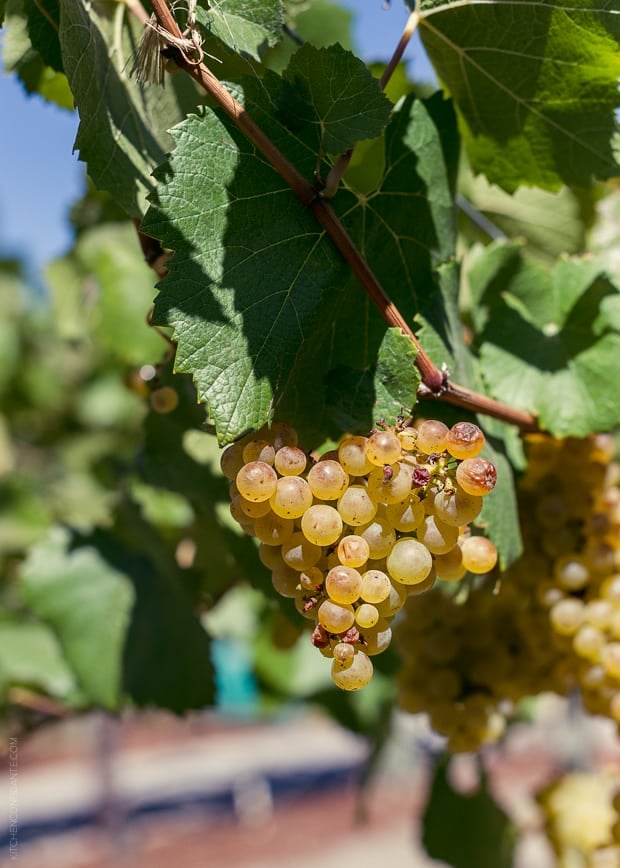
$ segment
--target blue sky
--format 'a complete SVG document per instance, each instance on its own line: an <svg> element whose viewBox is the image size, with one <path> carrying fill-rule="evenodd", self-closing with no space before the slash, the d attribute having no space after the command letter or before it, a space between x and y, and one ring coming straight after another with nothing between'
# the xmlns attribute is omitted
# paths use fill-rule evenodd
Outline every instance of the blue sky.
<svg viewBox="0 0 620 868"><path fill-rule="evenodd" d="M19 255L27 264L30 272L36 276L47 261L65 252L71 245L71 234L68 219L71 204L82 194L84 182L84 168L72 151L78 124L77 115L57 108L37 96L28 96L15 76L0 73L0 103L3 119L0 144L0 255ZM341 0L342 4L355 12L354 36L361 55L369 60L389 56L396 44L407 17L404 3L396 0L387 9L382 0ZM429 79L429 67L419 42L415 40L408 48L407 56L413 76L420 80Z"/></svg>

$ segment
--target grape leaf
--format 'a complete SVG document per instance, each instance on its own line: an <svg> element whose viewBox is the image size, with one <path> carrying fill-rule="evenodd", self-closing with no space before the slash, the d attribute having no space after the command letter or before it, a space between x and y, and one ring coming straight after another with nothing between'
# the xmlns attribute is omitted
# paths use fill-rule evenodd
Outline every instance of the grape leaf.
<svg viewBox="0 0 620 868"><path fill-rule="evenodd" d="M388 121L392 105L382 91L377 80L363 62L337 44L324 48L305 45L294 54L284 74L284 80L292 85L290 91L285 91L281 104L289 125L300 126L299 135L304 135L303 127L316 124L322 151L336 154L352 148L357 141L374 138L381 133Z"/></svg>
<svg viewBox="0 0 620 868"><path fill-rule="evenodd" d="M46 65L58 72L64 72L58 35L59 27L59 3L53 0L24 0L24 7L28 21L28 33L34 49L38 51Z"/></svg>
<svg viewBox="0 0 620 868"><path fill-rule="evenodd" d="M592 177L609 178L619 171L610 143L616 126L614 110L618 103L620 17L614 0L509 0L501 3L478 0L469 3L428 0L423 5L420 32L425 47L440 79L455 101L472 168L510 192L523 183L556 190L563 183L573 186L588 186Z"/></svg>
<svg viewBox="0 0 620 868"><path fill-rule="evenodd" d="M80 124L75 144L83 161L87 163L89 174L98 187L107 191L130 216L141 217L145 209L145 197L153 186L151 175L153 168L164 160L173 143L166 130L196 106L197 99L193 84L186 76L173 76L166 88L152 86L144 88L129 77L129 68L142 31L140 24L131 17L122 4L112 4L96 0L62 0L59 32L64 66L80 116Z"/></svg>
<svg viewBox="0 0 620 868"><path fill-rule="evenodd" d="M482 374L493 395L509 403L538 415L541 427L558 437L583 436L596 431L609 430L620 423L620 406L617 399L617 366L620 355L620 290L610 281L597 259L567 258L560 260L550 274L525 260L516 245L496 243L472 268L470 275L474 307L478 308L477 316Z"/></svg>
<svg viewBox="0 0 620 868"><path fill-rule="evenodd" d="M210 35L218 38L236 52L245 53L259 61L261 49L274 45L281 37L283 21L281 0L218 0L217 4L200 5L196 7L196 19Z"/></svg>
<svg viewBox="0 0 620 868"><path fill-rule="evenodd" d="M448 763L446 757L440 757L436 762L428 800L422 820L423 829L422 842L430 857L447 863L454 868L508 868L512 865L515 833L509 818L489 793L486 778L482 779L478 790L472 795L463 795L453 789L448 778Z"/></svg>
<svg viewBox="0 0 620 868"><path fill-rule="evenodd" d="M59 642L50 629L44 624L33 622L0 620L0 664L1 680L9 686L17 685L42 690L51 696L72 703L80 699L75 678L63 656Z"/></svg>
<svg viewBox="0 0 620 868"><path fill-rule="evenodd" d="M35 546L22 566L21 587L25 599L39 617L52 626L59 638L64 654L77 676L81 687L90 701L111 709L118 706L121 694L122 650L134 594L127 577L110 565L92 545L73 548L69 533L57 527L45 541Z"/></svg>

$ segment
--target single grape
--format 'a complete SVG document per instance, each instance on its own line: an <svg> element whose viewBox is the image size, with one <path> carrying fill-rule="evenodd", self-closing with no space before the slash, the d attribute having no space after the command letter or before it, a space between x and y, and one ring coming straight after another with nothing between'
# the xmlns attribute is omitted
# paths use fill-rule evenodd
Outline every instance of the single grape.
<svg viewBox="0 0 620 868"><path fill-rule="evenodd" d="M366 457L373 465L382 466L388 464L393 464L397 462L401 456L401 445L397 436L391 431L377 431L369 437L366 446Z"/></svg>
<svg viewBox="0 0 620 868"><path fill-rule="evenodd" d="M620 680L620 642L609 642L601 651L601 661L609 677Z"/></svg>
<svg viewBox="0 0 620 868"><path fill-rule="evenodd" d="M343 633L353 626L355 619L353 607L350 605L345 605L337 603L332 600L324 600L319 607L317 613L317 617L319 622L327 632L335 634Z"/></svg>
<svg viewBox="0 0 620 868"><path fill-rule="evenodd" d="M443 523L456 527L461 527L469 524L479 515L484 501L480 496L468 494L458 486L453 489L447 489L437 492L433 500L433 512Z"/></svg>
<svg viewBox="0 0 620 868"><path fill-rule="evenodd" d="M272 584L277 593L286 598L294 598L298 595L299 581L299 573L285 565L282 567L277 567L272 574Z"/></svg>
<svg viewBox="0 0 620 868"><path fill-rule="evenodd" d="M492 463L480 457L466 459L459 464L456 470L456 481L465 492L472 495L481 496L487 495L495 486L497 477L496 468Z"/></svg>
<svg viewBox="0 0 620 868"><path fill-rule="evenodd" d="M457 545L447 553L435 557L434 563L437 576L444 581L452 582L453 581L458 581L464 577L467 571L463 563L462 552L461 547Z"/></svg>
<svg viewBox="0 0 620 868"><path fill-rule="evenodd" d="M273 444L276 452L285 446L297 447L298 443L298 436L296 431L292 426L287 423L279 422L274 422L271 427L262 429L262 431Z"/></svg>
<svg viewBox="0 0 620 868"><path fill-rule="evenodd" d="M301 449L291 446L282 446L274 456L274 465L279 474L283 476L296 476L302 474L306 467L307 461L306 455Z"/></svg>
<svg viewBox="0 0 620 868"><path fill-rule="evenodd" d="M276 490L278 479L277 474L271 466L261 461L253 461L243 466L237 474L235 482L240 493L246 500L257 502L269 500Z"/></svg>
<svg viewBox="0 0 620 868"><path fill-rule="evenodd" d="M447 438L449 429L443 422L436 420L425 420L418 425L417 430L417 436L416 449L424 454L441 453L445 451Z"/></svg>
<svg viewBox="0 0 620 868"><path fill-rule="evenodd" d="M370 628L375 626L379 619L379 613L376 607L369 603L363 603L355 610L355 620L361 629Z"/></svg>
<svg viewBox="0 0 620 868"><path fill-rule="evenodd" d="M309 541L319 546L329 546L337 541L343 531L343 521L339 512L333 507L319 503L308 508L301 518L301 528L303 533Z"/></svg>
<svg viewBox="0 0 620 868"><path fill-rule="evenodd" d="M152 391L149 399L151 407L157 413L162 414L166 414L175 410L179 403L179 396L176 390L169 386L163 386Z"/></svg>
<svg viewBox="0 0 620 868"><path fill-rule="evenodd" d="M417 528L422 522L425 516L425 508L424 503L417 495L411 494L407 499L395 504L390 504L386 507L385 516L386 520L398 531L405 533L409 533Z"/></svg>
<svg viewBox="0 0 620 868"><path fill-rule="evenodd" d="M435 563L437 559L436 558L433 567L426 578L422 581L415 584L407 586L407 593L408 597L421 595L433 588L436 583L438 578L435 567Z"/></svg>
<svg viewBox="0 0 620 868"><path fill-rule="evenodd" d="M238 494L232 497L229 509L232 518L248 532L250 528L253 529L253 520L245 513L241 507L242 496Z"/></svg>
<svg viewBox="0 0 620 868"><path fill-rule="evenodd" d="M312 504L313 497L308 483L303 479L297 476L289 476L277 479L275 489L270 498L270 502L273 512L282 517L294 519L301 517Z"/></svg>
<svg viewBox="0 0 620 868"><path fill-rule="evenodd" d="M285 562L292 568L300 572L316 565L322 556L322 551L320 546L314 544L306 538L302 532L295 532L282 546L282 556Z"/></svg>
<svg viewBox="0 0 620 868"><path fill-rule="evenodd" d="M333 500L337 499L346 491L349 481L349 476L338 461L328 459L317 462L308 472L307 479L309 485L314 496L321 500Z"/></svg>
<svg viewBox="0 0 620 868"><path fill-rule="evenodd" d="M356 569L344 566L338 566L331 569L327 574L325 581L325 591L334 602L344 604L349 604L358 600L362 584L362 576Z"/></svg>
<svg viewBox="0 0 620 868"><path fill-rule="evenodd" d="M343 670L352 664L355 654L355 649L352 644L344 642L338 642L332 649L334 659Z"/></svg>
<svg viewBox="0 0 620 868"><path fill-rule="evenodd" d="M362 436L355 436L345 438L338 448L338 459L344 471L351 476L363 476L370 472L374 465L369 460L366 455L367 438Z"/></svg>
<svg viewBox="0 0 620 868"><path fill-rule="evenodd" d="M240 495L239 496L239 504L240 508L247 517L253 519L263 517L272 511L268 500L266 501L255 502L247 500Z"/></svg>
<svg viewBox="0 0 620 868"><path fill-rule="evenodd" d="M391 618L403 608L407 600L408 592L408 588L402 584L391 580L389 595L383 600L375 604L379 613L382 618Z"/></svg>
<svg viewBox="0 0 620 868"><path fill-rule="evenodd" d="M458 528L447 524L443 522L435 515L426 517L423 524L417 529L416 534L418 540L424 544L432 554L439 555L444 555L448 552L453 549L457 541L459 533Z"/></svg>
<svg viewBox="0 0 620 868"><path fill-rule="evenodd" d="M262 543L268 546L280 546L292 536L294 529L294 522L290 519L286 519L271 512L266 515L255 520L254 523L254 530L257 537Z"/></svg>
<svg viewBox="0 0 620 868"><path fill-rule="evenodd" d="M447 435L446 442L447 451L454 457L460 460L477 457L483 448L485 443L485 438L483 433L479 427L472 423L468 422L457 422L450 430Z"/></svg>
<svg viewBox="0 0 620 868"><path fill-rule="evenodd" d="M405 585L412 585L422 581L428 576L432 567L432 557L428 549L416 539L405 537L397 541L387 558L387 566L388 572L392 578Z"/></svg>
<svg viewBox="0 0 620 868"><path fill-rule="evenodd" d="M347 535L340 540L337 550L337 557L342 565L355 568L361 567L365 564L369 557L369 546L367 542L363 537L355 535Z"/></svg>
<svg viewBox="0 0 620 868"><path fill-rule="evenodd" d="M243 445L235 443L225 449L222 453L220 459L220 467L223 473L230 481L235 481L237 474L244 464L243 455Z"/></svg>
<svg viewBox="0 0 620 868"><path fill-rule="evenodd" d="M573 648L578 655L590 661L595 662L599 660L602 650L605 646L605 634L600 630L590 625L586 624L580 627L573 638Z"/></svg>
<svg viewBox="0 0 620 868"><path fill-rule="evenodd" d="M567 597L560 600L553 605L549 612L550 622L554 631L560 635L565 636L570 636L575 634L583 622L584 606L583 602L577 598Z"/></svg>
<svg viewBox="0 0 620 868"><path fill-rule="evenodd" d="M302 588L307 591L316 591L324 584L324 572L317 566L313 566L299 572L299 582Z"/></svg>
<svg viewBox="0 0 620 868"><path fill-rule="evenodd" d="M401 464L387 465L375 468L368 476L368 492L372 499L379 503L386 504L396 504L407 498L411 493L413 469L402 462Z"/></svg>
<svg viewBox="0 0 620 868"><path fill-rule="evenodd" d="M357 526L365 524L373 518L377 510L377 505L371 498L365 488L360 485L351 485L338 500L337 509L346 525Z"/></svg>
<svg viewBox="0 0 620 868"><path fill-rule="evenodd" d="M270 442L263 439L256 439L248 442L243 449L243 459L246 464L255 461L262 461L273 466L275 455L275 451L273 446Z"/></svg>
<svg viewBox="0 0 620 868"><path fill-rule="evenodd" d="M281 555L281 551L279 547L265 544L261 542L258 549L259 558L263 564L268 569L273 571L278 566L284 566L284 562ZM291 534L292 532L292 521L291 523Z"/></svg>
<svg viewBox="0 0 620 868"><path fill-rule="evenodd" d="M467 571L476 574L484 574L489 572L496 566L498 555L497 550L494 544L486 538L481 536L472 536L467 538L461 543L462 563Z"/></svg>
<svg viewBox="0 0 620 868"><path fill-rule="evenodd" d="M365 630L363 636L365 643L363 647L364 652L370 656L374 656L384 652L390 645L392 638L392 631L387 622L384 618L380 618L376 625L373 628Z"/></svg>
<svg viewBox="0 0 620 868"><path fill-rule="evenodd" d="M417 431L414 427L407 427L400 430L397 435L403 450L408 452L412 452L416 449Z"/></svg>
<svg viewBox="0 0 620 868"><path fill-rule="evenodd" d="M356 534L365 540L368 545L370 559L377 560L386 557L392 549L396 541L396 535L394 530L387 519L376 517L370 522L360 526L356 529Z"/></svg>
<svg viewBox="0 0 620 868"><path fill-rule="evenodd" d="M380 570L372 569L362 574L362 582L359 597L366 602L374 604L382 602L390 595L391 585L389 578L386 573Z"/></svg>
<svg viewBox="0 0 620 868"><path fill-rule="evenodd" d="M554 563L554 576L559 586L563 589L569 591L577 591L586 587L590 580L590 572L587 564L584 558L578 555L570 555L562 556Z"/></svg>
<svg viewBox="0 0 620 868"><path fill-rule="evenodd" d="M365 686L371 681L373 673L373 668L372 663L369 658L363 651L357 650L353 660L348 666L344 667L334 658L332 664L331 675L334 682L338 687L344 690L350 691L359 689Z"/></svg>

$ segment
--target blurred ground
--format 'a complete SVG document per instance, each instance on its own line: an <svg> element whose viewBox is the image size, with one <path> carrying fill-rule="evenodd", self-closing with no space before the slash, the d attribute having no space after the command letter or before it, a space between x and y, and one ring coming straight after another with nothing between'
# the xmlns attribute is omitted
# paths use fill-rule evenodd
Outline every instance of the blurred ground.
<svg viewBox="0 0 620 868"><path fill-rule="evenodd" d="M361 819L358 781L367 753L366 743L321 716L305 713L265 724L225 720L209 715L195 715L186 719L155 713L131 715L119 720L96 714L52 724L19 742L18 781L18 860L19 868L107 868L138 865L153 868L220 868L316 868L375 868L381 861L391 868L426 868L440 864L426 858L419 844L419 819L425 803L428 772L428 739L418 721L403 717L377 774L365 797L365 817ZM551 868L553 861L536 830L537 818L529 795L549 778L561 755L586 751L589 764L616 761L620 770L620 752L608 729L590 722L567 728L565 718L552 715L541 726L516 728L507 747L486 757L495 792L521 826L533 832L523 838L518 859L519 868ZM476 768L470 757L456 763L453 776L465 788L475 780ZM8 854L8 829L3 815L0 819L1 854Z"/></svg>

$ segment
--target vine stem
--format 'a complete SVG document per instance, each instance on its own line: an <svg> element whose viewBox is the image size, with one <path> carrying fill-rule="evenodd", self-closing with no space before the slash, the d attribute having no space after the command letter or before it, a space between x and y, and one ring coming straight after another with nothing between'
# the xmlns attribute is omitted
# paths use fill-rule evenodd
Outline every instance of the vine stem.
<svg viewBox="0 0 620 868"><path fill-rule="evenodd" d="M302 176L247 112L204 64L188 58L180 49L170 46L169 50L176 63L190 75L219 105L287 183L300 202L310 210L323 227L389 326L399 328L415 345L417 352L415 363L421 375L420 397L437 399L508 422L528 431L537 430L536 420L532 415L455 384L433 363L420 344L412 330L386 292L331 207L330 203ZM182 39L181 31L165 0L151 0L151 7L159 25L176 40Z"/></svg>

